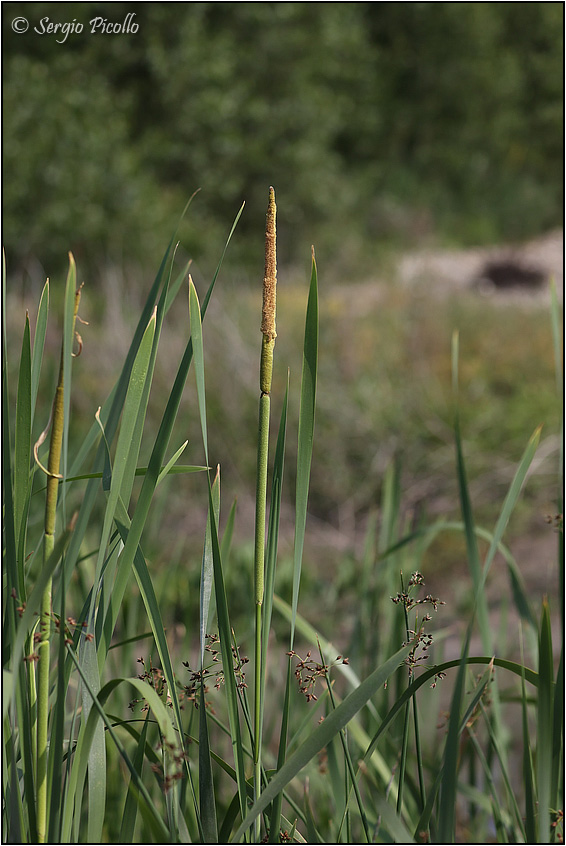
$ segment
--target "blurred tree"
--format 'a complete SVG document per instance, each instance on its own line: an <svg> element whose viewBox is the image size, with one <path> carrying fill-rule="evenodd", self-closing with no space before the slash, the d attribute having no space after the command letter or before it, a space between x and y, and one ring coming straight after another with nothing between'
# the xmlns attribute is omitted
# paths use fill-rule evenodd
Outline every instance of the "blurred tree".
<svg viewBox="0 0 566 846"><path fill-rule="evenodd" d="M241 262L261 266L261 239L246 237L260 230L268 184L275 184L279 199L281 260L295 261L307 254L312 240L335 262L348 241L369 254L375 241L438 236L461 242L525 237L562 222L562 4L547 3L54 3L11 3L3 8L4 60L5 244L13 262L35 254L47 262L73 248L87 260L154 260L187 197L199 186L203 189L183 237L196 258L210 251L215 255L238 205L247 202L235 254ZM118 23L134 12L138 32L118 35L92 34L88 23L96 14ZM79 21L85 28L58 44L55 35L33 31L46 15L52 22ZM32 24L26 34L14 34L10 25L16 11Z"/></svg>

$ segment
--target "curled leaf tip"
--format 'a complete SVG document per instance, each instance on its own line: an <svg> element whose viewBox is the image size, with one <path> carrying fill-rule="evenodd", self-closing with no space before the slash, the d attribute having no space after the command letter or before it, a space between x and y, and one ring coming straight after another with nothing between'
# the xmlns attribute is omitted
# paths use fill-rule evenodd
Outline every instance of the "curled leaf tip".
<svg viewBox="0 0 566 846"><path fill-rule="evenodd" d="M82 352L83 347L83 343L81 335L76 331L75 332L75 337L77 342L78 348L76 353L71 353L72 357L76 358L80 356Z"/></svg>

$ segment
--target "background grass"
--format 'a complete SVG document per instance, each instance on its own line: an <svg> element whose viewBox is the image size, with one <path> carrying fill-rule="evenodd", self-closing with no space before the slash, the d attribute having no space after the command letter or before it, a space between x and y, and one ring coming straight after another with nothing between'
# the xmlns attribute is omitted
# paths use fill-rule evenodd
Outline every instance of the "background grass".
<svg viewBox="0 0 566 846"><path fill-rule="evenodd" d="M474 610L472 583L478 584L479 561L496 561L488 580L477 632L463 653L489 661L485 633L496 646L498 662L520 676L517 628L522 617L529 668L543 662L545 719L539 715L539 740L547 762L553 758L552 734L543 733L556 708L551 631L559 609L544 610L537 642L540 595L557 592L556 545L560 404L556 396L556 324L541 301L502 304L469 294L443 300L421 294L417 304L407 291L385 279L363 288L378 300L370 309L335 287L321 292L317 425L295 650L312 667L307 651L320 646L327 660L351 653L354 671L336 669L332 700L318 684L319 703L309 705L290 685L287 763L275 785L281 786L306 766L309 794L303 801L293 787L283 803L282 825L289 830L297 813L308 839L369 837L378 809L388 830L407 837L408 827L440 828L442 838L469 840L494 824L499 833L522 830L514 804L529 800L524 780L515 780L512 761L530 753L531 716L525 714L522 741L510 685L491 686L491 671L484 671L476 687L462 666L454 694L449 683L419 696L419 709L393 721L378 750L366 751L373 776L354 797L355 757L367 749L378 725L371 705L351 723L367 692L382 713L399 713L407 677L397 671L388 689L376 696L385 678L372 672L395 653L414 623L389 601L404 587L400 574L423 570L428 591L444 603L434 615L435 661L457 665L464 628ZM103 667L101 697L113 696L105 727L117 740L107 746L106 787L108 817L90 812L87 837L115 839L121 834L110 820L121 819L130 836L162 838L166 831L215 832L227 837L238 810L231 780L219 777L231 759L227 724L237 749L246 754L246 730L237 729L237 699L246 715L245 695L232 683L228 712L222 692L209 691L211 763L202 762L199 783L214 790L215 824L205 803L191 812L191 792L196 789L188 768L177 788L166 793L163 812L155 783L138 815L132 802L123 818L124 783L139 797L142 768L151 764L162 781L181 775L181 769L155 747L170 725L163 714L141 739L143 711L124 723L128 702L124 681L144 667L161 666L169 691L173 672L183 685L183 663L197 667L201 557L208 510L202 486L193 474L163 480L147 518L147 476L131 477L140 429L136 404L127 413L137 437L121 439L128 490L147 562L134 558L138 584L131 583L112 552L107 560L98 551L100 527L117 505L118 481L96 504L73 571L66 574L65 613L78 617L98 567L118 568L116 586L100 606L110 609L103 640L115 637ZM175 306L157 322L162 341L151 392L140 383L135 394L149 399L138 464L156 463L152 432L159 430L159 455L170 435L174 444L190 440L183 460L202 463L201 430L206 431L209 464L222 463L221 534L229 528L222 555L222 588L216 587L215 605L222 609L223 665L230 664L231 626L235 630L241 657L252 651L253 504L260 298L227 282L211 300L199 358L200 410L193 374L181 400L179 418L173 426L173 406L162 412L187 338L188 308L182 273ZM293 553L296 439L288 438L274 609L264 703L264 766L275 767L291 597L296 588L297 560ZM69 450L72 455L92 427L93 409L104 398L133 333L133 309L115 308L111 335L103 315L82 328L83 354L74 364ZM278 313L279 332L273 390L276 426L286 385L281 359L292 366L288 428L297 431L298 359L307 287L283 275ZM32 441L37 437L56 375L51 355L59 329L53 320L46 335L44 382L40 380ZM459 326L460 465L454 458L454 407L448 326ZM541 425L546 428L536 454L522 462L529 481L517 508L516 468L525 447L524 433ZM391 795L398 815L378 797L400 762L398 749L408 749L407 780ZM499 554L491 533L508 490L514 507L498 521L507 546ZM31 498L28 538L42 532L40 490ZM7 300L8 350L16 346L15 312L23 309L13 294ZM84 819L61 810L65 836L85 837ZM552 791L539 758L532 780L550 803ZM327 730L306 741L317 715L334 713ZM116 518L125 543L134 526L119 508ZM439 762L437 748L448 709L446 758ZM152 336L145 344L143 372L153 372ZM480 704L490 712L474 734L469 732ZM543 819L534 814L529 825L549 831L554 812ZM65 499L68 514L82 501L77 486ZM465 765L457 754L465 728L470 749ZM83 681L96 693L98 676L87 665ZM415 781L413 741L419 750L421 795ZM355 699L348 699L349 684L367 678ZM240 760L239 805L244 807L246 789ZM40 571L33 555L27 576L33 585ZM197 738L196 715L189 710L187 732ZM73 709L61 723L62 737L72 730ZM430 783L427 774L441 763L447 769ZM72 674L68 702L79 707ZM456 765L465 780L452 791ZM439 789L440 817L430 816ZM527 537L531 544L524 554L513 555ZM219 576L219 546L213 555L217 584ZM468 800L468 813L455 809L462 798ZM86 288L80 314L89 316ZM529 351L517 340L528 332ZM202 391L206 360L206 414ZM341 825L331 809L343 808ZM6 388L18 382L11 370ZM93 733L94 749L104 738Z"/></svg>
<svg viewBox="0 0 566 846"><path fill-rule="evenodd" d="M549 316L545 306L490 302L472 293L442 299L422 293L418 298L386 277L351 293L338 285L322 289L317 425L309 507L313 565L307 578L315 579L318 589L345 602L363 546L368 513L378 507L386 468L396 459L401 464L404 512L409 520L421 516L454 518L457 513L451 423L449 346L452 327L460 329L462 420L472 494L480 519L487 516L506 488L526 433L544 424L540 454L510 529L519 546L529 538L540 539L552 534L544 519L554 510L552 483L560 435ZM226 502L238 496L234 565L236 573L249 552L246 545L253 519L253 482L256 456L254 439L240 437L256 427L256 331L261 321L261 304L251 289L241 287L228 275L210 305L212 317L206 338L209 450L212 466L221 461ZM93 397L107 393L131 333L138 293L128 287L103 308L86 285L83 296L85 359L96 351L97 368L80 374L73 398L76 426L71 436L80 439L93 412ZM171 565L196 551L201 540L191 541L192 531L202 518L202 502L189 510L175 500L157 507L146 537L158 573L162 565L168 574L162 589L172 600L178 592ZM297 280L281 271L278 306L281 322L274 376L274 396L283 397L287 364L298 379L301 319L306 297ZM182 348L189 305L182 298L167 318L170 329L163 338L148 415L156 426L165 385L171 380ZM179 441L189 438L188 464L198 449L198 416L195 390L191 376L175 431ZM429 553L428 574L454 571L462 550L457 536L439 538ZM287 506L294 488L294 442L289 443L282 522L283 556L281 577L291 556L292 519ZM24 303L10 297L7 318L16 344L16 313L23 314ZM46 355L47 378L40 388L39 402L44 414L49 380L54 378L55 366ZM167 480L164 488L179 488L191 500L192 478ZM49 325L47 352L55 346L56 326ZM152 534L165 524L167 535L152 542ZM291 394L289 413L294 420L299 410ZM149 446L142 444L141 464L147 464Z"/></svg>

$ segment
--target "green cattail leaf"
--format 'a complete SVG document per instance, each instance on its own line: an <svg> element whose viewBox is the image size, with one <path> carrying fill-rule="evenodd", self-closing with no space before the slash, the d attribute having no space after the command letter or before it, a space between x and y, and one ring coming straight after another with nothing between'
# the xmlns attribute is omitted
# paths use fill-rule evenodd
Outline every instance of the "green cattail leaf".
<svg viewBox="0 0 566 846"><path fill-rule="evenodd" d="M216 807L209 741L207 709L205 701L204 688L204 682L201 681L199 696L200 696L199 719L199 807L205 843L218 843L218 830L216 814Z"/></svg>
<svg viewBox="0 0 566 846"><path fill-rule="evenodd" d="M32 405L31 398L31 353L29 316L26 314L20 361L16 407L13 501L14 513L14 529L18 552L17 556L20 593L23 601L25 596L24 587L24 576L25 540L30 493L31 428Z"/></svg>
<svg viewBox="0 0 566 846"><path fill-rule="evenodd" d="M482 642L483 652L490 654L493 650L486 596L480 588L482 583L482 574L479 551L477 541L474 515L470 498L466 467L464 459L460 425L458 401L458 332L453 337L452 359L453 377L453 386L455 405L455 414L454 427L458 483L461 509L467 548L467 560L477 604L476 611Z"/></svg>
<svg viewBox="0 0 566 846"><path fill-rule="evenodd" d="M544 599L542 605L542 610L539 634L539 679L537 709L537 733L536 772L538 799L538 841L544 843L550 842L550 804L552 788L551 782L553 758L553 709L554 675L550 611L548 601Z"/></svg>
<svg viewBox="0 0 566 846"><path fill-rule="evenodd" d="M536 843L536 806L533 771L528 714L527 707L527 697L525 685L524 667L521 676L521 700L522 722L523 756L523 772L522 770L525 799L525 827L526 843Z"/></svg>
<svg viewBox="0 0 566 846"><path fill-rule="evenodd" d="M265 669L267 665L267 647L271 625L278 542L285 450L289 385L289 376L282 408L274 461L266 551L265 570L265 584L262 623L262 679L264 685L265 679ZM262 684L261 699L262 720L263 722L263 699L264 693Z"/></svg>
<svg viewBox="0 0 566 846"><path fill-rule="evenodd" d="M553 745L553 752L551 778L551 789L550 806L555 809L561 807L561 797L564 789L562 768L564 747L563 743L564 727L564 646L562 646L557 674L554 686L553 709L553 727L552 731Z"/></svg>
<svg viewBox="0 0 566 846"><path fill-rule="evenodd" d="M529 441L518 466L506 496L492 536L492 540L483 565L482 587L484 583L512 513L514 509L538 447L542 426L538 426Z"/></svg>
<svg viewBox="0 0 566 846"><path fill-rule="evenodd" d="M156 486L160 484L167 475L182 472L188 472L178 469L176 471L174 466L177 460L184 451L188 443L187 439L174 454L161 471L158 477ZM138 468L136 468L135 475L142 475L138 473ZM203 470L207 468L199 468Z"/></svg>
<svg viewBox="0 0 566 846"><path fill-rule="evenodd" d="M220 548L221 558L225 566L229 566L229 561L235 524L236 507L237 503L235 499L230 510L224 531Z"/></svg>
<svg viewBox="0 0 566 846"><path fill-rule="evenodd" d="M186 282L190 267L192 262L189 260L178 275L170 284L168 289L165 303L164 314L167 314L184 283Z"/></svg>
<svg viewBox="0 0 566 846"><path fill-rule="evenodd" d="M4 411L2 415L2 485L4 514L3 521L5 552L5 561L7 581L7 592L8 596L14 590L19 594L21 598L25 600L25 587L23 577L23 568L17 568L17 547L15 517L13 466L12 462L11 437L9 417L7 410L9 406L8 387L6 337L3 327L2 386L2 400ZM4 626L15 627L15 613L8 602L7 611L4 620ZM6 627L3 642L4 650L12 639L8 634ZM6 665L5 659L2 666Z"/></svg>
<svg viewBox="0 0 566 846"><path fill-rule="evenodd" d="M155 314L155 325L152 345L146 373L144 380L143 390L137 413L130 446L127 455L127 461L120 493L123 502L127 505L130 500L145 422L147 408L161 331L165 310L165 302L168 291L171 272L171 267L168 276L163 286Z"/></svg>
<svg viewBox="0 0 566 846"><path fill-rule="evenodd" d="M81 296L77 291L76 278L76 267L73 255L69 252L69 268L66 281L64 305L63 340L62 364L63 368L63 438L61 456L61 472L64 478L67 473L67 459L71 388L71 376L73 349L75 341L76 309L76 298Z"/></svg>
<svg viewBox="0 0 566 846"><path fill-rule="evenodd" d="M32 419L32 424L36 403L46 334L49 306L49 280L47 280L43 289L38 310L33 346L31 377Z"/></svg>
<svg viewBox="0 0 566 846"><path fill-rule="evenodd" d="M315 410L318 357L318 289L316 264L313 251L312 266L305 325L299 420L296 489L295 528L293 571L293 587L291 616L290 650L293 650L306 522L307 506L314 433ZM289 658L288 664L278 754L277 769L281 771L285 761L291 698L291 662ZM270 843L276 840L281 812L281 796L274 797L270 828Z"/></svg>
<svg viewBox="0 0 566 846"><path fill-rule="evenodd" d="M24 808L19 783L14 738L11 732L4 732L4 750L5 762L4 766L8 768L9 783L5 776L3 780L4 790L3 798L4 806L5 825L15 843L24 843L23 833L26 829L24 818ZM11 673L3 672L3 684L7 684L11 688L13 682ZM12 692L10 688L4 695L10 698ZM3 774L6 776L6 769Z"/></svg>
<svg viewBox="0 0 566 846"><path fill-rule="evenodd" d="M93 613L97 587L113 525L116 511L124 486L129 487L125 474L135 426L145 392L144 390L148 376L155 329L155 312L147 327L132 368L115 455L110 488L107 501L94 581L95 587L91 602L91 618ZM114 587L107 615L109 625L105 625L105 640L106 648L99 651L99 662L102 667L105 660L107 648L122 599L125 585L117 582ZM134 468L130 468L133 477Z"/></svg>
<svg viewBox="0 0 566 846"><path fill-rule="evenodd" d="M295 622L297 609L306 523L307 506L314 433L316 391L318 352L318 301L317 270L313 252L312 268L305 325L302 379L299 418L296 492L295 534L293 576L293 594L292 601L293 617L291 625L290 649L293 649Z"/></svg>
<svg viewBox="0 0 566 846"><path fill-rule="evenodd" d="M209 514L207 518L207 522L201 570L200 599L200 662L202 670L204 661L205 637L208 624L210 602L212 590L213 576L212 542L211 533L211 519ZM220 508L220 468L218 468L212 487L212 503L216 525L218 525Z"/></svg>
<svg viewBox="0 0 566 846"><path fill-rule="evenodd" d="M238 700L236 682L233 666L232 645L232 632L224 583L223 570L214 509L211 486L209 481L209 512L211 524L211 533L214 576L214 584L219 634L226 692L230 733L234 756L240 802L240 811L243 819L245 815L246 803L246 777L243 756L243 748L238 710Z"/></svg>
<svg viewBox="0 0 566 846"><path fill-rule="evenodd" d="M126 471L132 464L130 453L132 449L136 452L139 447L134 436L139 413L148 394L146 387L150 370L150 362L156 322L154 313L146 329L133 365L124 408L104 518L94 579L95 589L92 593L88 632L94 635L94 605L105 556L115 518L116 511L123 487L129 487ZM106 769L104 728L99 722L94 735L89 757L89 806L88 825L90 842L99 842L101 838L106 792ZM87 688L83 690L83 719L88 719L91 705L88 689L92 689L97 695L100 687L99 674L106 660L107 648L122 599L123 593L116 585L109 598L109 604L100 649L94 641L84 640L81 650L81 665L88 682ZM101 599L100 608L102 614L105 604Z"/></svg>
<svg viewBox="0 0 566 846"><path fill-rule="evenodd" d="M136 789L133 777L131 775L129 784L122 817L119 840L120 843L134 843L134 834L138 805L141 799L139 792ZM148 712L141 732L139 738L132 762L135 771L142 777L146 748L147 736L149 725L149 712Z"/></svg>
<svg viewBox="0 0 566 846"><path fill-rule="evenodd" d="M204 374L204 358L202 328L200 307L196 290L190 276L189 279L189 306L191 335L195 367L197 393L205 460L208 465L208 445L207 436L206 413L205 379Z"/></svg>
<svg viewBox="0 0 566 846"><path fill-rule="evenodd" d="M233 842L238 842L253 823L255 819L319 751L323 748L345 727L404 660L414 646L412 640L379 667L367 678L324 720L289 758L273 778L246 816L233 838Z"/></svg>
<svg viewBox="0 0 566 846"><path fill-rule="evenodd" d="M106 803L106 746L104 725L98 720L93 729L93 735L88 757L88 843L101 843ZM83 711L82 718L87 721L92 705L92 694L98 695L100 690L100 679L95 642L86 641L81 651L80 663L83 682Z"/></svg>
<svg viewBox="0 0 566 846"><path fill-rule="evenodd" d="M211 468L201 465L174 465L174 463L186 447L188 442L185 443L162 469L159 474L157 484L161 483L167 475L172 475L187 474L204 472ZM103 478L103 472L97 472L95 473L90 473L69 477L62 482L62 484L84 480L99 479ZM135 468L135 477L145 476L148 470L147 466ZM40 488L37 492L41 492L45 488Z"/></svg>

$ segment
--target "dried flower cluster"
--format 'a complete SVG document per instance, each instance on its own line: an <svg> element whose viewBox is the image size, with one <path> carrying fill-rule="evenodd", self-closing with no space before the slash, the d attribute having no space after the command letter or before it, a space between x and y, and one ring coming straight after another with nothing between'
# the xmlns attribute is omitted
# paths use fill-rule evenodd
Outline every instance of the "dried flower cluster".
<svg viewBox="0 0 566 846"><path fill-rule="evenodd" d="M432 619L431 615L426 612L420 620L416 611L414 629L407 629L407 638L416 640L415 645L404 662L409 667L409 678L412 678L417 667L429 658L428 651L433 642L432 635L424 631L424 625ZM415 589L424 586L424 577L419 571L415 571L411 576L405 589L402 582L402 589L395 597L391 597L393 603L403 605L406 615L413 609L420 605L431 604L436 612L439 605L445 605L445 602L429 594L421 599L414 598L411 594ZM435 675L431 688L435 688L438 681L445 677L446 673L440 672Z"/></svg>
<svg viewBox="0 0 566 846"><path fill-rule="evenodd" d="M326 664L315 661L312 657L311 651L307 652L305 659L302 659L300 655L294 650L286 653L288 656L298 658L294 674L299 684L299 690L305 697L307 702L317 701L317 697L314 692L317 680L320 678L327 680L330 669L338 664L348 664L349 660L339 655L332 664Z"/></svg>
<svg viewBox="0 0 566 846"><path fill-rule="evenodd" d="M152 666L150 658L149 667L147 667L143 658L139 658L137 662L143 666L144 672L138 675L139 679L149 684L155 691L165 704L172 708L172 702L167 689L167 682L161 669ZM132 711L139 702L145 702L141 710L145 711L149 710L149 704L143 699L135 699L130 702L128 706Z"/></svg>
<svg viewBox="0 0 566 846"><path fill-rule="evenodd" d="M279 836L279 843L289 843L293 841L292 835L286 830L280 829ZM261 843L269 843L269 833L267 833L261 841Z"/></svg>
<svg viewBox="0 0 566 846"><path fill-rule="evenodd" d="M212 664L200 670L192 670L188 661L183 662L183 666L191 673L189 685L180 685L186 699L190 701L198 708L199 699L198 694L201 684L205 683L204 689L205 693L209 690L208 682L212 682L214 689L219 690L224 681L224 669L220 667L214 668L215 664L221 664L220 650L216 648L220 642L217 634L210 635L206 634L207 643L204 649L212 656ZM248 657L240 655L240 647L232 646L233 666L237 687L241 690L247 687L245 680L245 673L243 668L249 661Z"/></svg>

